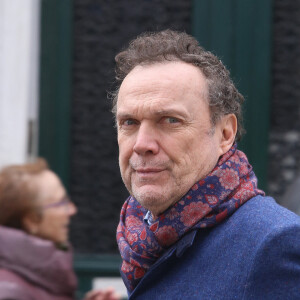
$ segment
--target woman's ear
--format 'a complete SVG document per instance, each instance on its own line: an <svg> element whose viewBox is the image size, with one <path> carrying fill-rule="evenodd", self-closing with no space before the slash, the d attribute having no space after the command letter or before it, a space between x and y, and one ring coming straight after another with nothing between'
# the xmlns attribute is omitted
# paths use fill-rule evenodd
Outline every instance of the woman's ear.
<svg viewBox="0 0 300 300"><path fill-rule="evenodd" d="M220 146L222 153L223 154L227 152L232 146L235 140L235 138L237 130L237 119L235 115L233 114L229 114L224 116L223 116L221 120L220 119L221 125L220 123L221 129L221 135Z"/></svg>
<svg viewBox="0 0 300 300"><path fill-rule="evenodd" d="M32 213L28 213L23 217L22 222L22 223L24 231L25 231L30 234L35 235L37 234L38 230L39 219L36 214Z"/></svg>

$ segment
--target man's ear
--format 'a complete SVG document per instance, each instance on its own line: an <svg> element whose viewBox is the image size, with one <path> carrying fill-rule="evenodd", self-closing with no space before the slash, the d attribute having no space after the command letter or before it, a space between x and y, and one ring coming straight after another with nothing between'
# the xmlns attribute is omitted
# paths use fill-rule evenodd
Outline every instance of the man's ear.
<svg viewBox="0 0 300 300"><path fill-rule="evenodd" d="M234 143L237 130L237 119L235 115L233 114L229 114L224 116L223 116L220 122L221 135L220 138L220 148L222 152L222 154L226 153L231 147Z"/></svg>

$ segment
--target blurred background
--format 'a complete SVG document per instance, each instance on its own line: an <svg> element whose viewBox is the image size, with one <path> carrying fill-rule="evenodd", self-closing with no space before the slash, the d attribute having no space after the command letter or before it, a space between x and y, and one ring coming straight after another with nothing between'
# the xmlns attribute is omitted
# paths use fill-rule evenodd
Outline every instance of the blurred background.
<svg viewBox="0 0 300 300"><path fill-rule="evenodd" d="M75 266L81 277L81 282L99 274L99 269L105 275L116 275L119 261L115 235L121 206L128 194L123 185L119 172L116 133L110 102L107 98L107 92L114 89L114 56L132 39L142 32L169 28L184 31L195 36L202 46L216 54L229 69L236 84L246 99L244 110L245 125L247 132L239 146L245 151L259 179L259 187L275 198L277 202L300 214L300 10L300 0L109 0L0 0L0 167L13 163L21 163L38 156L46 158L52 168L62 179L79 210L72 223L71 240L76 252Z"/></svg>

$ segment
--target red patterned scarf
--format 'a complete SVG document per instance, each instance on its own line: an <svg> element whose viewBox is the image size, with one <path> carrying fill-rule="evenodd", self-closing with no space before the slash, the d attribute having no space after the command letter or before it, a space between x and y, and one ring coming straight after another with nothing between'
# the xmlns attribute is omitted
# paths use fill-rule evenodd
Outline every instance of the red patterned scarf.
<svg viewBox="0 0 300 300"><path fill-rule="evenodd" d="M236 145L233 145L231 149L220 158L216 166L209 175L195 184L182 199L170 207L163 213L149 226L144 220L147 210L144 208L131 196L126 200L122 208L120 218L120 222L117 229L117 239L119 248L123 261L121 269L122 276L127 287L132 291L147 271L164 252L169 247L180 239L185 234L192 229L210 227L217 225L237 210L243 203L257 195L264 195L264 192L257 188L257 179L244 153L238 150Z"/></svg>

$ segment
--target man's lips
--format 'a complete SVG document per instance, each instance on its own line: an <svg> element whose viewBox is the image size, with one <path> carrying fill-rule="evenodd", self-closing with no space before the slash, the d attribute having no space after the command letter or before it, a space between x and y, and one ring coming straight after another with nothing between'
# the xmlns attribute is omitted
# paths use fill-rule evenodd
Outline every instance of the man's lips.
<svg viewBox="0 0 300 300"><path fill-rule="evenodd" d="M138 179L142 181L147 181L147 183L150 179L151 183L154 179L156 182L156 180L162 176L160 175L164 173L162 172L167 169L161 168L139 168L135 170L135 173Z"/></svg>
<svg viewBox="0 0 300 300"><path fill-rule="evenodd" d="M160 168L139 168L134 170L136 171L136 172L141 174L154 173L158 173L164 171L164 169Z"/></svg>

